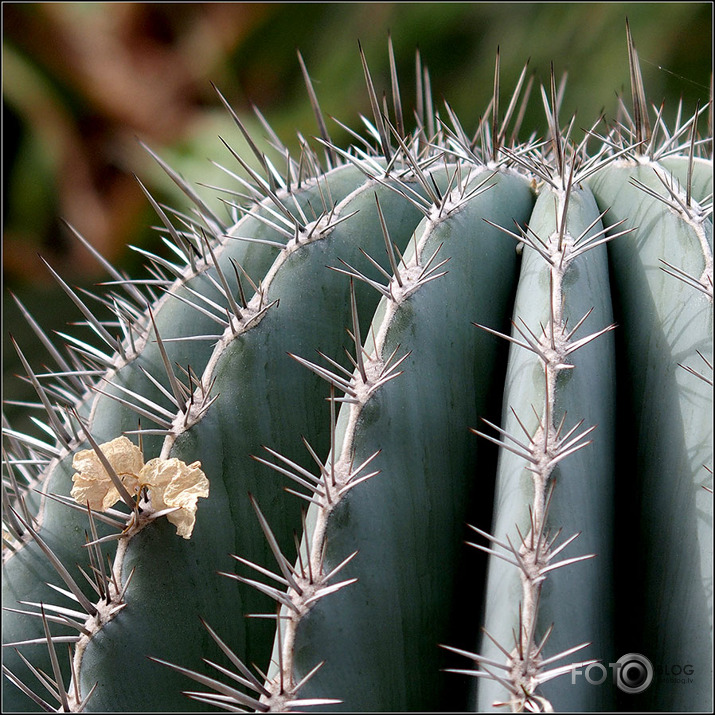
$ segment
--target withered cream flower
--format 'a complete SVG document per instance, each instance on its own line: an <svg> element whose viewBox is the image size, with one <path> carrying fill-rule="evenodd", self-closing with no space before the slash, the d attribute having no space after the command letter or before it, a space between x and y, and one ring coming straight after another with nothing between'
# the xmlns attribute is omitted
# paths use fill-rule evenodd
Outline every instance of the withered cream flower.
<svg viewBox="0 0 715 715"><path fill-rule="evenodd" d="M175 458L166 460L157 458L146 463L140 475L142 485L148 487L151 498L152 507L157 510L178 507L176 511L167 514L168 520L177 527L177 534L188 539L193 531L198 497L208 497L210 483L200 468L200 462L195 462L189 465Z"/></svg>
<svg viewBox="0 0 715 715"><path fill-rule="evenodd" d="M193 531L198 497L208 497L209 483L198 461L189 465L176 458L166 459L154 458L145 464L141 450L126 437L120 437L99 446L102 452L122 483L130 494L137 495L142 488L147 488L153 510L158 511L174 508L167 516L168 520L177 527L177 534L188 539ZM74 475L71 495L78 503L87 504L96 511L106 511L119 501L121 495L93 449L79 451L73 458Z"/></svg>
<svg viewBox="0 0 715 715"><path fill-rule="evenodd" d="M73 487L70 495L79 503L86 504L95 511L105 511L113 506L120 498L119 492L93 449L78 451L73 457L73 468L78 471L73 476ZM144 465L143 453L127 437L120 437L99 446L102 452L129 493L134 495L138 490L138 477Z"/></svg>

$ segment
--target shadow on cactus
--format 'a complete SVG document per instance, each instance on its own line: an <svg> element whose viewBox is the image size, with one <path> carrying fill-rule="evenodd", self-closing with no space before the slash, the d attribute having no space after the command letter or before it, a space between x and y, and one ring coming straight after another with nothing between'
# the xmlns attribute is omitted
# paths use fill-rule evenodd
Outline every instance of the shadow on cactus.
<svg viewBox="0 0 715 715"><path fill-rule="evenodd" d="M173 259L147 254L147 277L130 279L98 257L111 277L103 294L85 298L56 276L101 345L65 334L59 346L22 310L57 368L38 375L16 346L39 400L44 440L5 427L3 619L5 711L285 711L297 708L362 711L513 710L709 710L712 705L712 137L698 132L706 106L670 127L648 109L634 42L627 33L633 104L610 123L600 119L577 145L560 121L557 80L540 89L550 133L520 142L520 118L533 86L525 68L507 104L502 103L497 52L493 96L476 131L469 135L449 106L437 110L418 54L415 110L402 104L391 43L391 100L382 102L360 51L373 115L348 149L333 145L307 70L300 60L320 134L293 157L264 122L274 153L268 156L225 102L253 156L231 152L246 179L233 172L225 219L211 211L189 184L155 157L194 203L189 215L162 207L150 196ZM687 683L662 676L675 666L688 669ZM97 319L93 300L112 310L112 320Z"/></svg>

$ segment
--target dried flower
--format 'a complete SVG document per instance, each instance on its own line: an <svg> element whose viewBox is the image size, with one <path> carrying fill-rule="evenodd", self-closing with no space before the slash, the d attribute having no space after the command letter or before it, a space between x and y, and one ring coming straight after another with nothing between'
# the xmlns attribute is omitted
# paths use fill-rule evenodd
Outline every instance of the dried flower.
<svg viewBox="0 0 715 715"><path fill-rule="evenodd" d="M142 470L140 478L143 485L149 488L152 505L157 511L178 506L178 510L167 514L168 520L177 527L177 534L188 539L193 531L198 497L208 497L210 483L200 468L200 462L195 462L189 465L175 458L166 460L157 458L149 460Z"/></svg>
<svg viewBox="0 0 715 715"><path fill-rule="evenodd" d="M117 476L130 494L138 495L143 488L147 488L153 509L157 511L174 508L166 517L177 527L177 534L188 539L193 531L198 497L208 497L209 483L198 462L189 465L176 458L166 459L154 458L145 464L141 450L126 437L120 437L99 446L102 452ZM90 449L78 452L73 459L74 474L71 495L75 500L97 511L105 511L113 506L120 498L119 492L96 452Z"/></svg>
<svg viewBox="0 0 715 715"><path fill-rule="evenodd" d="M98 511L105 511L113 506L121 498L119 493L93 448L77 452L73 459L73 468L78 471L73 476L73 487L70 495L80 504L88 504L91 509ZM141 450L126 437L120 437L100 445L100 449L130 495L138 492L139 477L144 461Z"/></svg>

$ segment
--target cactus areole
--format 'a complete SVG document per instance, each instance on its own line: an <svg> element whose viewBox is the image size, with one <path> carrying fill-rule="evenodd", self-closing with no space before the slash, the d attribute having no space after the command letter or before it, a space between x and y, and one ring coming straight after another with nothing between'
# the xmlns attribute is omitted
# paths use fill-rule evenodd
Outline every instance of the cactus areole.
<svg viewBox="0 0 715 715"><path fill-rule="evenodd" d="M549 128L546 137L520 140L522 111L533 87L524 68L508 103L500 103L498 52L493 96L475 133L468 135L449 105L435 111L426 71L418 59L416 109L402 105L391 43L392 101L382 103L360 50L373 115L348 149L333 143L305 66L299 57L320 131L294 158L264 123L281 161L265 154L220 94L253 154L230 153L241 169L225 215L216 214L187 183L154 154L195 205L189 213L167 210L144 191L157 213L171 257L148 254L147 277L130 278L108 264L78 232L112 278L99 300L113 317L100 320L86 298L54 274L95 337L51 336L19 305L55 368L38 374L15 344L38 400L41 434L23 434L4 423L3 711L123 712L344 710L353 711L710 711L712 707L712 367L713 355L712 144L706 105L670 127L648 107L633 39L626 33L633 96L621 102L618 117L596 123L579 144L560 120L555 72L540 92Z"/></svg>

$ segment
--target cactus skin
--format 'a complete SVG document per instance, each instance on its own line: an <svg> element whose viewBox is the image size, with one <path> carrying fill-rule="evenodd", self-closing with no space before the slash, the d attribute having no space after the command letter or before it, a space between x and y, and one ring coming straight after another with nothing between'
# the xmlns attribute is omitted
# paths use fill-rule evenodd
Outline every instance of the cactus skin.
<svg viewBox="0 0 715 715"><path fill-rule="evenodd" d="M564 206L565 191L542 191L530 219L529 229L548 245L553 266L533 249L525 246L514 312L514 339L523 343L527 329L541 338L540 325L546 329L542 344L549 346L552 328L557 348L547 361L521 344L512 343L505 387L502 427L511 435L530 445L533 463L529 464L521 453L503 451L498 466L494 537L518 545L523 534L525 560L538 544L543 567L553 569L539 586L524 581L524 573L494 554L490 556L484 628L501 643L513 644L512 630L519 632L518 614L513 607L514 595L524 590L523 604L538 600L539 623L532 640L539 645L551 623L556 624L541 653L542 660L592 640L588 648L578 652L579 660L598 656L611 663L614 659L613 633L609 630L612 614L614 433L616 411L613 339L611 332L598 334L613 325L605 245L597 245L580 255L576 250L599 238L600 213L588 188L570 191L568 206ZM545 682L542 694L565 711L612 709L603 688L573 688L568 677ZM499 683L489 683L480 688L477 709L487 709L493 701L505 699ZM582 554L599 556L565 568L554 568L560 561ZM491 640L483 635L480 653L494 659L500 654ZM561 442L566 450L583 445L590 436L594 442L560 460ZM561 555L553 552L575 535L579 537ZM528 632L530 618L525 604L522 627ZM562 249L557 238L562 222L565 227ZM563 532L552 547L547 546L561 528ZM574 336L569 331L588 315ZM524 424L532 442L527 441L519 423ZM548 445L544 445L544 429L548 428ZM524 651L530 637L522 635ZM558 660L544 670L561 665Z"/></svg>
<svg viewBox="0 0 715 715"><path fill-rule="evenodd" d="M635 466L639 481L634 523L628 538L644 556L634 577L646 586L640 590L643 605L636 612L663 611L656 624L637 618L631 636L635 651L653 654L653 662L693 665L693 684L675 700L672 689L659 684L643 693L643 708L694 709L710 707L712 675L711 651L712 613L712 495L701 487L708 479L707 466L712 465L712 387L683 368L703 369L702 357L712 356L712 223L702 215L697 204L691 207L692 220L651 196L643 198L643 191L631 182L639 182L668 197L656 175L658 164L612 166L591 182L602 204L611 206L610 220L628 219L626 223L638 227L626 240L613 244L613 276L622 310L624 350L631 365L647 360L648 372L633 370L634 381L627 387L635 423L623 427L625 454L623 464ZM662 270L664 261L701 280L704 291L710 285L709 295ZM673 558L661 559L666 551Z"/></svg>
<svg viewBox="0 0 715 715"><path fill-rule="evenodd" d="M302 692L303 697L330 695L335 683L350 683L353 671L365 674L341 694L357 711L439 709L449 687L439 669L444 655L427 644L442 641L448 636L466 508L486 473L481 447L464 439L464 426L491 409L486 400L494 374L498 372L494 340L470 327L468 317L504 327L509 315L515 269L515 250L491 225L478 226L481 216L502 225L527 216L533 202L527 181L507 173L488 176L491 187L437 219L426 218L417 228L406 262L411 267L415 250L423 267L436 250L447 274L421 285L403 271L402 286L391 282L395 299L384 297L369 332L373 337L364 350L379 364L397 350L402 374L376 388L356 404L346 403L338 416L334 471L339 474L342 460L360 464L379 451L370 467L381 473L349 490L335 505L311 505L307 522L314 525L309 541L313 553L322 551L319 530L327 547L323 567L328 572L357 550L348 572L358 582L330 598L321 599L297 625L294 646L294 678L302 679L321 658L327 661ZM384 635L375 643L374 628ZM499 275L498 289L490 279ZM404 554L420 555L409 561Z"/></svg>
<svg viewBox="0 0 715 715"><path fill-rule="evenodd" d="M335 216L360 211L360 233L356 235L354 222L345 221L323 237L293 252L264 286L266 302L279 301L254 328L224 346L218 345L212 360L217 399L204 418L174 439L170 436L163 447L171 457L199 461L214 478L211 486L223 496L214 502L221 511L204 510L191 545L180 545L169 528L160 540L154 533L144 532L129 546L125 570L145 561L148 554L167 568L164 576L153 569L136 573L133 594L143 604L155 603L155 608L136 609L137 623L123 622L121 634L109 645L92 643L84 657L92 666L83 669L82 688L107 679L118 656L125 662L137 662L137 677L148 678L159 666L145 659L140 648L146 648L147 632L157 632L157 641L148 648L156 658L172 659L189 632L197 650L189 657L197 662L203 654L202 627L195 613L261 613L267 609L267 598L250 587L233 584L219 573L207 576L201 566L215 554L235 553L267 568L274 561L263 533L252 528L256 516L246 495L251 492L268 511L274 532L283 548L291 546L293 530L300 524L300 502L276 497L276 481L250 456L259 453L263 444L272 444L292 459L304 459L305 452L297 436L302 433L321 454L327 447L325 408L314 396L321 393L322 380L288 357L289 350L306 355L314 345L336 354L342 345L349 317L348 280L325 266L338 263L338 258L354 261L359 247L374 253L384 243L375 208L375 193L379 194L391 233L398 246L405 246L419 213L393 191L367 182L336 208ZM246 641L243 657L249 662L267 662L274 629L266 621L222 618L211 622L231 643ZM366 285L356 289L359 310L371 314L378 299ZM122 700L121 687L104 699L99 691L94 700L99 708L130 708ZM183 584L167 593L157 588L157 580L171 583L178 568ZM159 709L166 700L164 694L153 706ZM176 621L187 624L180 630L171 629ZM208 588L207 577L217 584ZM226 527L234 523L233 534Z"/></svg>
<svg viewBox="0 0 715 715"><path fill-rule="evenodd" d="M89 711L288 710L299 707L359 710L489 710L497 700L519 709L709 710L712 679L712 494L705 490L712 462L712 161L695 155L697 121L676 127L662 148L650 142L635 48L628 34L635 107L633 125L613 129L594 163L559 130L553 73L550 104L542 89L551 131L550 143L506 146L503 139L522 87L523 74L502 124L499 114L498 58L492 109L472 142L448 107L452 128L418 111L419 129L406 136L393 64L395 130L384 117L363 55L377 150L334 148L320 119L326 166L302 180L304 166L290 161L283 188L261 154L264 178L243 164L255 183L256 202L225 225L168 166L201 215L181 232L149 196L181 259L175 264L148 256L162 284L131 282L106 266L128 296L109 295L128 339L119 344L102 324L94 324L110 351L78 360L55 353L60 373L87 364L106 377L57 375L54 385L28 371L57 442L44 447L7 430L5 521L10 548L3 566L4 709ZM105 515L71 504L72 456L126 433L151 457L200 463L210 482L210 497L199 500L195 530L186 540L142 498ZM659 667L693 662L696 682L690 687L656 681L638 696L571 678L572 671L635 650ZM528 568L530 529L559 537L539 550L542 558L581 531L556 570ZM510 651L521 628L532 670ZM558 441L543 453L540 426ZM75 634L71 666L61 636ZM431 96L419 96L418 107L432 107ZM462 545L467 536L483 557ZM318 101L302 64L314 107Z"/></svg>
<svg viewBox="0 0 715 715"><path fill-rule="evenodd" d="M56 573L32 542L23 552L22 566L14 558L6 564L5 582L8 586L3 589L4 606L13 607L21 600L39 602L53 599L53 591L45 586L45 581L55 582ZM52 534L53 549L62 563L75 564L87 528L86 516L65 508L59 511L50 504L43 511L43 532ZM216 333L216 322L169 294L155 307L155 322L161 335L168 338L194 334L201 335ZM135 390L166 409L173 407L141 371L142 366L152 375L162 375L163 369L157 345L148 340L139 357L117 368L117 377L107 376L111 383ZM91 429L99 441L109 440L124 429L136 429L138 416L132 409L126 409L102 393L87 399L87 405L79 412L93 415ZM249 276L262 276L272 264L279 249L266 244L229 240L224 242L224 250L215 249L226 276L231 277L231 259L237 261ZM364 175L352 166L336 169L337 180L327 177L310 189L295 192L295 200L304 212L310 203L320 207L321 192L328 193L337 200L364 182ZM213 351L212 340L182 342L165 342L171 361L203 371ZM206 277L209 273L217 283L216 270L208 261L185 281L178 280L170 292L196 301L190 290L200 292L215 301L220 299L220 293ZM42 625L20 617L6 613L3 623L7 642L42 636ZM233 235L247 235L259 240L284 242L285 238L252 215L248 215L234 226ZM49 493L70 494L72 470L70 455L52 470L43 487ZM159 453L163 439L150 435L143 437L146 454ZM235 600L235 590L223 579L215 587L225 593L224 599ZM223 543L214 544L218 553L231 553L234 549L233 541L223 537ZM259 215L274 219L270 211L259 209ZM230 288L234 295L237 291L235 277ZM10 668L12 661L6 652L5 664ZM79 572L73 571L75 578L81 580ZM19 571L17 576L12 572L16 567ZM112 388L106 389L127 396ZM180 693L178 679L176 693ZM28 632L27 625L35 627ZM186 700L178 695L179 702ZM196 618L194 625L201 625Z"/></svg>

